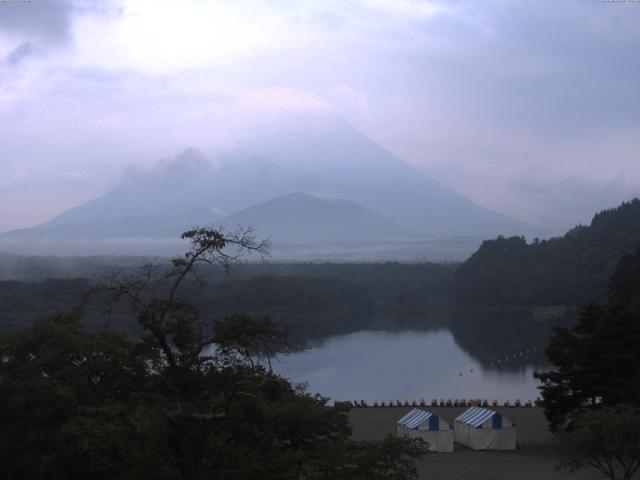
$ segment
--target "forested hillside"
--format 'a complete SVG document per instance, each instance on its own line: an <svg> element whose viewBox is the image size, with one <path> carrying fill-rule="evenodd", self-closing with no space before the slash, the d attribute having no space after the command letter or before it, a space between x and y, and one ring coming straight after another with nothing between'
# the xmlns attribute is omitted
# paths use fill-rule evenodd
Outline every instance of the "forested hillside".
<svg viewBox="0 0 640 480"><path fill-rule="evenodd" d="M522 237L501 237L483 242L481 246L455 273L451 287L451 298L455 304L464 306L547 305L580 305L600 297L606 290L607 280L616 264L623 255L634 251L640 244L640 200L635 199L616 208L597 213L589 226L579 225L560 237L529 243Z"/></svg>

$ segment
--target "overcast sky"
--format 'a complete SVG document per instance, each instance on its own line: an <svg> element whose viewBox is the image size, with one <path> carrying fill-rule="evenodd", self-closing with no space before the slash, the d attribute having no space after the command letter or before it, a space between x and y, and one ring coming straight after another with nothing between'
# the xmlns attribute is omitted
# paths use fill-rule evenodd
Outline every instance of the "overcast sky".
<svg viewBox="0 0 640 480"><path fill-rule="evenodd" d="M640 194L640 2L604 0L454 1L373 0L341 1L150 1L112 2L35 0L0 2L0 230L33 225L108 190L132 164L146 165L192 146L210 154L230 148L258 124L297 111L339 115L406 162L484 206L557 231L589 219L593 212Z"/></svg>

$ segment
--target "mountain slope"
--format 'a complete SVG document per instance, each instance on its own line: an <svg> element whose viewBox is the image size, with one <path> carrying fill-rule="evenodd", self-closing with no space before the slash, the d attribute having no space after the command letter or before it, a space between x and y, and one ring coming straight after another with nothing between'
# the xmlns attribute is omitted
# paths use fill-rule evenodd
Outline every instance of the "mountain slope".
<svg viewBox="0 0 640 480"><path fill-rule="evenodd" d="M460 305L494 306L515 305L582 305L603 295L606 291L608 278L616 264L623 255L634 252L640 245L640 200L635 199L616 208L597 213L589 226L578 226L561 237L529 244L521 237L499 238L483 242L481 246L456 272L451 287L453 300Z"/></svg>
<svg viewBox="0 0 640 480"><path fill-rule="evenodd" d="M417 233L430 237L449 237L466 236L480 238L502 234L540 234L535 228L525 223L494 212L480 206L440 184L398 159L345 122L339 119L322 117L303 117L286 128L275 127L272 134L254 138L229 156L213 180L214 189L217 193L217 204L222 210L233 211L293 191L300 191L335 198L345 198L358 203L392 220Z"/></svg>
<svg viewBox="0 0 640 480"><path fill-rule="evenodd" d="M192 150L187 150L176 160L161 162L161 166L152 172L138 172L131 174L119 185L102 196L70 209L39 226L6 232L0 236L5 239L50 240L151 238L176 238L185 230L195 225L210 224L222 216L210 207L210 179L207 175L210 171L210 165L204 156Z"/></svg>
<svg viewBox="0 0 640 480"><path fill-rule="evenodd" d="M269 235L276 243L297 244L322 244L331 243L338 244L351 243L362 244L410 238L414 236L405 228L353 202L337 199L320 198L302 193L295 193L276 198L250 207L220 220L218 223L229 228L239 225L255 227L261 235Z"/></svg>
<svg viewBox="0 0 640 480"><path fill-rule="evenodd" d="M11 238L63 240L68 239L104 239L149 238L177 238L182 232L196 225L210 224L220 216L205 209L191 211L180 214L151 216L128 216L125 212L122 216L95 219L85 218L75 221L63 222L57 218L53 221L33 228L14 230L1 234L2 238L11 239Z"/></svg>

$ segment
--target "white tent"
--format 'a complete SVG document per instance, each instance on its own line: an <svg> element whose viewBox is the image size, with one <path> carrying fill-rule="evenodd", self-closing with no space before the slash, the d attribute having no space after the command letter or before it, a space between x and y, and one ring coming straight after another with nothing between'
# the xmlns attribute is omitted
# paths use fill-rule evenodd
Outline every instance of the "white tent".
<svg viewBox="0 0 640 480"><path fill-rule="evenodd" d="M397 430L399 436L407 436L421 438L427 442L431 451L438 452L453 452L453 432L449 424L431 412L420 409L413 409L406 415L397 421Z"/></svg>
<svg viewBox="0 0 640 480"><path fill-rule="evenodd" d="M492 410L472 406L454 420L454 433L456 442L476 450L484 450L488 449L501 450L514 450L516 447L516 426L499 413Z"/></svg>

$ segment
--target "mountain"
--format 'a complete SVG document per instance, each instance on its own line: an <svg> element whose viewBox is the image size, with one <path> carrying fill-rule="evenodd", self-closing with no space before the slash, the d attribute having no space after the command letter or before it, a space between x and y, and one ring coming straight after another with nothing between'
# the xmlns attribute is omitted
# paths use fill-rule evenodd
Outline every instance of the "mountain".
<svg viewBox="0 0 640 480"><path fill-rule="evenodd" d="M159 238L177 238L181 233L195 225L209 224L218 219L219 215L205 208L201 209L162 215L160 211L155 216L149 215L139 216L132 212L123 212L121 216L103 217L98 216L94 218L87 217L79 218L58 217L47 223L32 228L15 230L5 233L1 236L6 239L17 238L27 238L31 239L42 238L61 240L76 238L91 239Z"/></svg>
<svg viewBox="0 0 640 480"><path fill-rule="evenodd" d="M317 226L307 219L305 231L323 235L323 222L343 231L340 243L350 235L374 246L375 255L390 259L460 259L471 253L483 238L500 234L540 235L534 227L484 208L459 195L399 160L342 120L325 116L300 116L260 129L233 151L222 156L216 165L196 150L188 150L174 158L161 161L154 170L129 173L120 184L102 196L63 213L43 225L0 235L0 248L30 252L60 250L66 253L163 253L151 247L160 244L177 246L176 237L182 230L197 224L211 224L226 216L230 221L268 226L249 208L298 191L319 198L345 198L340 208L330 209L325 202L322 207L338 216L331 220L314 210L314 201L306 197L308 216L319 222ZM275 221L278 215L271 213L271 225L278 225L284 229L281 234L269 229L275 240L289 244L313 239L314 235L299 237L300 230ZM262 207L272 212L281 207L290 210L299 221L305 220L307 215L283 204L294 200L285 198ZM401 242L391 247L388 242L396 233L405 238L411 238L410 232L416 236L411 246ZM353 254L334 250L330 251L332 258L347 259ZM326 235L321 239L316 236L318 248L332 237ZM357 236L352 225L359 225L363 230ZM356 203L362 210L356 215ZM414 242L418 235L423 242ZM394 234L384 233L386 227ZM384 236L384 248L379 244Z"/></svg>
<svg viewBox="0 0 640 480"><path fill-rule="evenodd" d="M528 243L521 237L501 237L483 242L479 249L457 269L452 282L451 293L453 301L458 305L473 306L491 306L582 305L601 296L606 293L608 279L618 261L626 254L633 253L640 245L640 200L634 199L615 208L599 212L593 218L589 226L580 225L569 231L562 237Z"/></svg>
<svg viewBox="0 0 640 480"><path fill-rule="evenodd" d="M271 131L257 135L223 159L223 165L212 180L216 196L216 204L221 210L232 212L256 203L294 191L351 200L421 235L431 238L472 237L480 239L501 234L540 235L539 230L525 223L484 208L433 180L395 157L344 121L331 117L301 117L283 126L274 126Z"/></svg>
<svg viewBox="0 0 640 480"><path fill-rule="evenodd" d="M222 216L212 208L211 197L211 167L205 156L193 150L187 150L176 159L162 160L156 170L132 172L117 186L104 195L62 213L48 222L33 229L22 229L21 234L31 233L49 237L80 236L116 238L176 235L193 224L210 223Z"/></svg>
<svg viewBox="0 0 640 480"><path fill-rule="evenodd" d="M262 235L269 235L275 244L295 245L348 244L362 245L416 238L414 234L398 224L353 202L347 200L322 198L302 193L294 193L263 202L240 211L217 222L229 228L251 225Z"/></svg>
<svg viewBox="0 0 640 480"><path fill-rule="evenodd" d="M14 230L0 234L0 248L23 253L78 255L93 254L173 254L179 251L179 234L196 225L210 225L222 216L210 205L210 162L201 154L193 150L187 150L176 159L161 160L155 170L129 172L122 182L106 194L63 212L46 223L34 227Z"/></svg>

